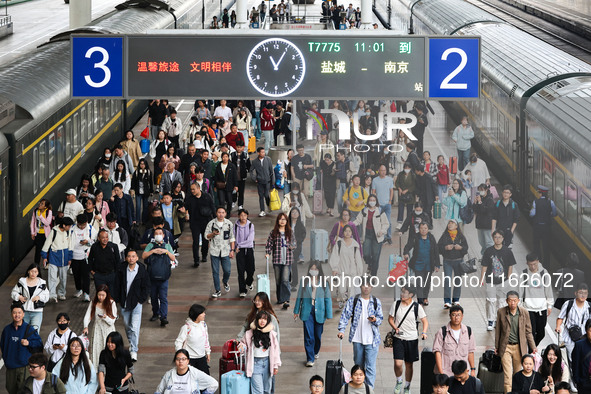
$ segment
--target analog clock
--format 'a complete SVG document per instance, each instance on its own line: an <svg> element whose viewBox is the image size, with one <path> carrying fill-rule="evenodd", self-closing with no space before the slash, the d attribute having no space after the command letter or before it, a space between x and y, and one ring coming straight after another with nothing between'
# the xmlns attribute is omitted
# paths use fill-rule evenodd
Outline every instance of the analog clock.
<svg viewBox="0 0 591 394"><path fill-rule="evenodd" d="M256 90L266 96L271 97L281 97L286 96L292 93L299 87L303 80L305 75L305 60L302 53L299 48L289 41L281 38L270 38L259 43L251 50L247 60L246 70L249 81Z"/></svg>

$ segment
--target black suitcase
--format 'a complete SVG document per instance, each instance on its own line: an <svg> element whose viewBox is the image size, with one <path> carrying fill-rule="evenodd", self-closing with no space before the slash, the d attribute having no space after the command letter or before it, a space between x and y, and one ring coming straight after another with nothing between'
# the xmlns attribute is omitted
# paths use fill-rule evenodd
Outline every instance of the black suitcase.
<svg viewBox="0 0 591 394"><path fill-rule="evenodd" d="M343 371L342 354L342 338L340 341L339 360L328 360L326 364L325 379L325 394L338 394L341 388L344 383Z"/></svg>
<svg viewBox="0 0 591 394"><path fill-rule="evenodd" d="M420 394L432 394L432 382L434 374L435 364L435 355L430 347L425 347L422 351L420 357L421 368L420 389Z"/></svg>
<svg viewBox="0 0 591 394"><path fill-rule="evenodd" d="M484 390L486 394L500 394L504 392L504 376L503 372L490 372L487 367L485 362L483 362L483 357L481 357L479 361L478 371L477 378L481 380Z"/></svg>

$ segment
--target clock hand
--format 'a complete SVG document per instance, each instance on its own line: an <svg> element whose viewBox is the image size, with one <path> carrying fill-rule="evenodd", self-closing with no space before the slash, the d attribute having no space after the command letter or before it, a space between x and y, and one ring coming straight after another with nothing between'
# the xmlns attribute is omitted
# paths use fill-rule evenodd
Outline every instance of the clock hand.
<svg viewBox="0 0 591 394"><path fill-rule="evenodd" d="M277 70L279 65L284 57L287 51L284 51L284 52L278 61L275 67L275 70Z"/></svg>
<svg viewBox="0 0 591 394"><path fill-rule="evenodd" d="M278 64L275 63L273 58L274 57L270 56L270 59L273 65L275 71L276 70L278 69Z"/></svg>

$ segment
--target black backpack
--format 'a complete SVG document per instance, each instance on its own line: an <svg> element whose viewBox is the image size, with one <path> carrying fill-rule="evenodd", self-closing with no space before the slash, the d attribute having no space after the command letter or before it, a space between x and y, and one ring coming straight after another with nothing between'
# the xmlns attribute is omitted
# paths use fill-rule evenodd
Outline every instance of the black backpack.
<svg viewBox="0 0 591 394"><path fill-rule="evenodd" d="M40 344L42 345L37 347L35 346L31 346L29 342L29 346L27 346L28 351L32 354L38 353L42 353L43 351L43 344ZM29 324L28 324L26 329L25 330L25 334L22 339L27 339L37 331Z"/></svg>
<svg viewBox="0 0 591 394"><path fill-rule="evenodd" d="M171 263L170 259L167 254L153 254L148 257L147 261L148 267L148 272L150 276L150 279L155 280L165 281L169 279L171 275ZM166 248L153 243L152 250L159 248L164 249Z"/></svg>
<svg viewBox="0 0 591 394"><path fill-rule="evenodd" d="M352 314L351 318L351 322L353 322L354 314L356 306L359 300L360 295L358 294L359 295L355 295L353 303ZM376 297L372 295L373 304L374 306L374 310L377 311L377 301Z"/></svg>
<svg viewBox="0 0 591 394"><path fill-rule="evenodd" d="M474 217L474 213L472 205L472 202L468 196L467 198L467 202L465 206L459 208L459 216L465 224L469 224L473 221Z"/></svg>

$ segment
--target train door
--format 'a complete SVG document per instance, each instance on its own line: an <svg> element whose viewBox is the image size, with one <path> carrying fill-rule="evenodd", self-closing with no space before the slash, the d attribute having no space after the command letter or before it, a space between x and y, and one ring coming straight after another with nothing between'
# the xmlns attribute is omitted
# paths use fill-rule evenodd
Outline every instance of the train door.
<svg viewBox="0 0 591 394"><path fill-rule="evenodd" d="M6 161L2 160L0 162L0 256L10 256L10 250L9 213L9 208L8 204L9 198L8 192L9 194L8 161L8 157L5 157ZM0 267L0 278L6 278L10 272L10 268L9 264L2 264ZM2 258L2 262L8 263L10 259ZM5 168L1 168L4 164Z"/></svg>
<svg viewBox="0 0 591 394"><path fill-rule="evenodd" d="M520 119L517 115L515 126L515 134L509 133L507 141L509 143L511 143L511 159L513 166L511 173L512 173L512 177L511 182L518 190L523 191L521 180L520 171L520 135L519 131L520 125Z"/></svg>

